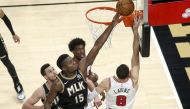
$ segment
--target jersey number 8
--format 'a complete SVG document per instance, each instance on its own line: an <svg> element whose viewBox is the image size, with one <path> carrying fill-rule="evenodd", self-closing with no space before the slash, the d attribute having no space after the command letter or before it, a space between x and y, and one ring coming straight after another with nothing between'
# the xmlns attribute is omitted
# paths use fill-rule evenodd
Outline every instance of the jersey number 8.
<svg viewBox="0 0 190 109"><path fill-rule="evenodd" d="M122 95L120 95L116 97L116 105L119 106L126 106L126 101L127 97Z"/></svg>

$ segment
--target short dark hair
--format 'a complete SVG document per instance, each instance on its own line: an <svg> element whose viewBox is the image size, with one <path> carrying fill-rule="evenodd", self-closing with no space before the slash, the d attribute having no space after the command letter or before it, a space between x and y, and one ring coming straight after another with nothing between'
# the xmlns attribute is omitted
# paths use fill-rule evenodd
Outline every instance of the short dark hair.
<svg viewBox="0 0 190 109"><path fill-rule="evenodd" d="M119 66L118 67L116 71L117 77L120 79L125 79L129 74L129 69L127 65L123 64L122 64Z"/></svg>
<svg viewBox="0 0 190 109"><path fill-rule="evenodd" d="M84 45L85 46L86 45L84 40L81 38L75 38L71 40L68 45L70 51L73 51L74 50L76 46L80 45Z"/></svg>
<svg viewBox="0 0 190 109"><path fill-rule="evenodd" d="M57 66L61 69L62 69L64 60L70 55L67 54L63 54L59 56L57 60Z"/></svg>
<svg viewBox="0 0 190 109"><path fill-rule="evenodd" d="M51 64L47 63L43 65L42 66L41 68L40 72L41 70L41 75L44 76L46 75L45 69L49 67L50 65Z"/></svg>

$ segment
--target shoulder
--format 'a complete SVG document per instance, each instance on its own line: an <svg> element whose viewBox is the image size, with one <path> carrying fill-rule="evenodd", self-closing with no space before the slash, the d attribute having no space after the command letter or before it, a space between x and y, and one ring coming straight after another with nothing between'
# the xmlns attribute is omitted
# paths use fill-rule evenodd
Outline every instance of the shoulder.
<svg viewBox="0 0 190 109"><path fill-rule="evenodd" d="M106 91L110 89L110 77L104 79L100 82L99 87L101 87L106 90Z"/></svg>
<svg viewBox="0 0 190 109"><path fill-rule="evenodd" d="M31 97L33 99L38 98L41 99L39 98L44 98L45 96L44 90L42 85L41 87L37 88L33 93Z"/></svg>
<svg viewBox="0 0 190 109"><path fill-rule="evenodd" d="M134 77L137 75L131 75L133 74L138 71L133 70L135 71L133 71L131 70L130 74L130 78L129 79L132 83L133 88L137 90L138 88L138 78Z"/></svg>
<svg viewBox="0 0 190 109"><path fill-rule="evenodd" d="M110 82L111 77L108 77L104 79L103 80L102 82L106 84Z"/></svg>
<svg viewBox="0 0 190 109"><path fill-rule="evenodd" d="M45 95L45 91L42 85L41 88L40 86L37 90L36 88L36 94L37 92L39 96L40 95L42 97L46 96Z"/></svg>

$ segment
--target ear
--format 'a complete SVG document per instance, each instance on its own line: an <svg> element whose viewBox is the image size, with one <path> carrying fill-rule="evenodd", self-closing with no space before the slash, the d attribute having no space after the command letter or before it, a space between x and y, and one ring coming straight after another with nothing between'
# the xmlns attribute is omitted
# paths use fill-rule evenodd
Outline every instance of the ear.
<svg viewBox="0 0 190 109"><path fill-rule="evenodd" d="M47 80L48 78L45 74L44 78Z"/></svg>
<svg viewBox="0 0 190 109"><path fill-rule="evenodd" d="M64 67L62 67L62 71L66 71L66 68Z"/></svg>
<svg viewBox="0 0 190 109"><path fill-rule="evenodd" d="M72 54L74 54L75 56L76 53L74 49L72 52Z"/></svg>

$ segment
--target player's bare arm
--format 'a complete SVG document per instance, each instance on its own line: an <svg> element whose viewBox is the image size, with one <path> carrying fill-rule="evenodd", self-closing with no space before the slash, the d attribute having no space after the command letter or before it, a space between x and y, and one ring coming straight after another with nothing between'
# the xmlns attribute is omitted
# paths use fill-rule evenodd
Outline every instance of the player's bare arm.
<svg viewBox="0 0 190 109"><path fill-rule="evenodd" d="M93 81L87 78L86 77L87 86L88 84L88 88L92 93L95 88L96 87ZM94 100L94 104L97 108L98 107L102 105L101 99L99 99L98 95L93 98ZM89 99L86 100L89 102L91 102L91 100ZM88 94L88 96L89 96L89 95Z"/></svg>
<svg viewBox="0 0 190 109"><path fill-rule="evenodd" d="M91 90L93 89L92 93L89 95L88 96L88 102L92 101L93 99L105 91L108 91L110 87L110 86L106 84L109 84L109 79L107 78L105 79L104 79L96 88L92 82L89 82L88 84ZM98 108L98 105L97 106Z"/></svg>
<svg viewBox="0 0 190 109"><path fill-rule="evenodd" d="M13 37L14 42L16 43L20 43L20 37L17 35L15 33L12 26L11 22L4 12L2 11L4 10L0 9L0 17L4 22L8 28L11 33Z"/></svg>
<svg viewBox="0 0 190 109"><path fill-rule="evenodd" d="M88 88L91 92L95 89L95 85L94 84L90 79L86 78L86 82L88 86Z"/></svg>
<svg viewBox="0 0 190 109"><path fill-rule="evenodd" d="M87 67L93 63L99 51L102 47L108 38L110 34L113 29L117 24L119 22L119 18L120 16L117 12L113 19L111 24L107 27L100 37L96 40L94 45L93 47L85 58L82 59L79 64L79 67L84 76L86 77L86 73Z"/></svg>
<svg viewBox="0 0 190 109"><path fill-rule="evenodd" d="M106 93L109 89L111 87L107 84L111 84L109 82L109 78L105 78L107 79L102 80L98 86L96 87L96 91L100 94L104 92L105 91Z"/></svg>
<svg viewBox="0 0 190 109"><path fill-rule="evenodd" d="M30 98L27 99L27 100L23 105L22 109L44 109L44 108L43 104L42 106L35 106L35 105L41 98L45 98L45 95L42 87L39 88L35 90L35 91Z"/></svg>
<svg viewBox="0 0 190 109"><path fill-rule="evenodd" d="M88 86L90 90L95 91L99 94L100 94L105 91L108 91L110 86L106 84L109 84L109 78L104 79L100 84L99 83L97 87L96 88L92 81L87 78L87 80Z"/></svg>
<svg viewBox="0 0 190 109"><path fill-rule="evenodd" d="M134 24L132 28L134 34L133 47L133 51L131 63L131 68L132 66L131 71L131 76L133 83L134 88L137 89L138 89L138 83L139 73L140 67L139 52L139 37L138 28L140 24L141 18L142 17L135 17L134 20Z"/></svg>
<svg viewBox="0 0 190 109"><path fill-rule="evenodd" d="M56 80L52 85L50 89L49 93L45 101L44 105L44 109L51 109L51 105L58 92L62 92L63 94L63 91L64 87L58 79L56 79Z"/></svg>

